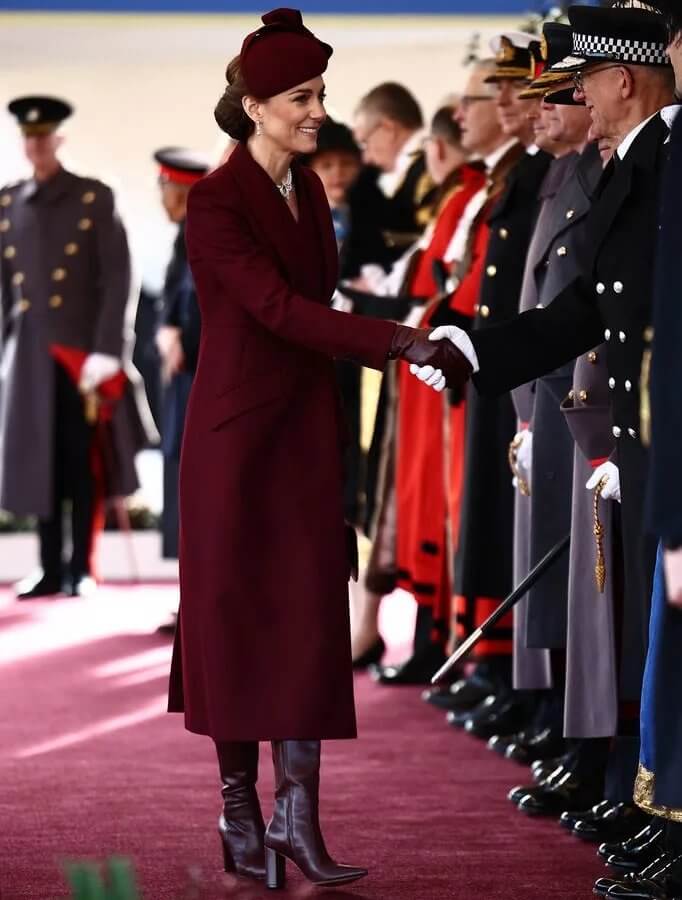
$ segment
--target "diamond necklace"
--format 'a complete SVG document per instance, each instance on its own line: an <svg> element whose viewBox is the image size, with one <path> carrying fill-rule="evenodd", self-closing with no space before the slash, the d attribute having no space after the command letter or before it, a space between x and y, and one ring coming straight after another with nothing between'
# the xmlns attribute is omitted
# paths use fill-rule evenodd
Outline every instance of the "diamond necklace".
<svg viewBox="0 0 682 900"><path fill-rule="evenodd" d="M284 199L287 201L293 190L293 177L291 168L289 168L286 177L281 183L277 183L276 186L278 190Z"/></svg>

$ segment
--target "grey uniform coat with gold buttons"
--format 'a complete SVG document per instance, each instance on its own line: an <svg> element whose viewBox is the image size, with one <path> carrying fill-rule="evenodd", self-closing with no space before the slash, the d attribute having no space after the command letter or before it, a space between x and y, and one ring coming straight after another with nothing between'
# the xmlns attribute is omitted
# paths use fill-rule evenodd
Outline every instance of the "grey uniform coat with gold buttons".
<svg viewBox="0 0 682 900"><path fill-rule="evenodd" d="M53 470L54 364L49 351L53 343L89 353L96 352L121 358L124 315L130 288L130 263L125 231L116 213L111 189L97 180L81 177L62 169L43 185L29 179L0 190L0 295L2 308L0 374L0 508L16 513L46 517L52 513ZM139 448L140 427L131 395L127 393L117 405L112 425L113 451L116 459L115 494L126 494L135 491L134 450Z"/></svg>
<svg viewBox="0 0 682 900"><path fill-rule="evenodd" d="M622 697L637 695L647 648L650 603L656 544L644 531L643 523L647 454L639 438L639 383L645 331L651 321L653 280L660 182L665 163L667 127L657 115L636 136L623 160L608 165L596 190L595 201L587 219L583 273L546 309L530 310L505 325L472 334L481 370L473 377L479 391L495 395L550 371L606 340L608 373L614 388L610 391L617 464L620 468L625 579L623 622L626 665L621 668Z"/></svg>
<svg viewBox="0 0 682 900"><path fill-rule="evenodd" d="M471 390L467 403L464 491L454 577L455 593L468 598L505 596L512 589L512 546L514 493L507 459L508 446L516 431L516 418L511 396L484 397ZM541 151L533 155L526 152L508 176L505 189L492 209L489 220L490 235L478 308L472 327L479 334L517 313L526 255L538 207L538 191L552 158Z"/></svg>
<svg viewBox="0 0 682 900"><path fill-rule="evenodd" d="M515 501L514 554L514 582L519 583L539 560L569 529L573 444L558 405L570 388L572 362L544 377L516 388L512 393L520 427L528 426L533 434L531 496L526 496L517 489ZM581 155L573 153L552 162L540 190L542 205L528 251L519 308L521 312L539 306L547 306L579 272L577 245L582 224L590 206L590 191L578 177ZM567 561L561 560L547 572L534 593L521 600L514 609L514 686L519 689L538 689L550 687L552 682L548 648L564 646L568 573ZM595 159L590 151L589 162L594 165Z"/></svg>

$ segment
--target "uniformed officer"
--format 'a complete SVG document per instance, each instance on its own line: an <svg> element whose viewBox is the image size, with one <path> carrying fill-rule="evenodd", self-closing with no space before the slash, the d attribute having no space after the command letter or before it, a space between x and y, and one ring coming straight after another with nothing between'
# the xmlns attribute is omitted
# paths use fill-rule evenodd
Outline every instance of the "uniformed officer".
<svg viewBox="0 0 682 900"><path fill-rule="evenodd" d="M111 190L96 179L80 177L64 169L59 161L60 125L72 112L71 104L52 97L30 96L14 99L8 106L21 128L26 156L33 168L33 176L0 190L0 272L3 318L0 393L0 506L16 514L29 514L38 517L41 571L17 585L19 599L56 594L64 587L75 596L92 590L94 535L103 497L112 490L121 495L137 488L131 454L111 445L110 427L117 419L117 401L126 392L126 381L121 369L124 313L130 290L130 263L125 231L117 215ZM71 553L64 581L63 560L63 506L66 499L71 501ZM123 460L128 465L121 479L113 474Z"/></svg>
<svg viewBox="0 0 682 900"><path fill-rule="evenodd" d="M200 314L193 280L187 260L184 229L188 194L191 186L202 178L209 169L209 161L201 154L184 148L166 147L157 151L153 156L159 167L159 181L162 203L169 220L179 226L164 283L156 342L161 357L163 389L161 432L161 447L164 458L164 498L162 520L162 550L164 558L178 558L178 471L186 407L198 356L200 333Z"/></svg>

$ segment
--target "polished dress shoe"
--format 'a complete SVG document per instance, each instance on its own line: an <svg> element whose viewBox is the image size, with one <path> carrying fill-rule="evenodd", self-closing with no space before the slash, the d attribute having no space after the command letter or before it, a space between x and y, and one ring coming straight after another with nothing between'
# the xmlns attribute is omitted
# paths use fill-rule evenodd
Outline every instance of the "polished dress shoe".
<svg viewBox="0 0 682 900"><path fill-rule="evenodd" d="M623 881L607 876L599 878L595 883L593 889L594 893L601 896L609 896L610 889L618 885L624 885L631 884L634 877L639 877L638 872L625 875ZM644 877L651 876L658 872L670 855L664 852L657 857L640 873Z"/></svg>
<svg viewBox="0 0 682 900"><path fill-rule="evenodd" d="M60 575L51 575L40 571L28 576L20 581L15 585L16 598L21 601L56 595L62 592L62 579Z"/></svg>
<svg viewBox="0 0 682 900"><path fill-rule="evenodd" d="M405 686L424 685L430 683L432 677L446 661L442 646L438 644L431 643L423 647L402 664L385 666L369 666L370 676L378 683L384 685Z"/></svg>
<svg viewBox="0 0 682 900"><path fill-rule="evenodd" d="M285 887L285 860L291 860L309 881L317 885L337 886L354 881L367 875L367 869L338 864L329 856L321 833L319 821L319 788L320 740L279 740L271 742L276 780L275 805L272 818L266 829L265 840L266 886L272 889Z"/></svg>
<svg viewBox="0 0 682 900"><path fill-rule="evenodd" d="M522 739L511 743L506 750L505 757L523 765L527 765L536 760L542 760L555 757L562 752L565 746L565 742L561 734L551 728L544 728L533 735L527 740Z"/></svg>
<svg viewBox="0 0 682 900"><path fill-rule="evenodd" d="M597 843L609 840L623 839L638 833L650 818L632 803L620 803L610 807L602 815L579 820L574 825L572 831L574 836L586 841Z"/></svg>
<svg viewBox="0 0 682 900"><path fill-rule="evenodd" d="M518 734L505 735L501 734L496 734L489 739L486 746L490 750L503 757L505 756L507 749L514 741L518 739Z"/></svg>
<svg viewBox="0 0 682 900"><path fill-rule="evenodd" d="M225 871L261 880L265 879L265 856L264 841L265 827L256 788L258 768L259 744L255 742L216 742L222 787L223 809L219 818L218 829L221 841Z"/></svg>
<svg viewBox="0 0 682 900"><path fill-rule="evenodd" d="M603 800L586 810L578 811L573 811L569 810L562 812L559 822L562 827L572 830L578 821L588 821L599 818L610 809L613 805L609 800Z"/></svg>
<svg viewBox="0 0 682 900"><path fill-rule="evenodd" d="M380 635L366 651L356 658L352 660L352 668L356 670L363 670L369 668L370 666L379 664L386 650L386 646L384 641Z"/></svg>
<svg viewBox="0 0 682 900"><path fill-rule="evenodd" d="M603 842L598 849L598 854L612 868L622 871L640 871L664 852L663 840L664 836L664 830L660 823L655 821L644 828L636 835L625 841L617 842Z"/></svg>
<svg viewBox="0 0 682 900"><path fill-rule="evenodd" d="M606 896L610 898L620 898L630 900L682 900L682 855L668 853L657 860L639 874L630 873L610 888Z"/></svg>
<svg viewBox="0 0 682 900"><path fill-rule="evenodd" d="M573 808L586 807L596 804L603 793L603 783L589 782L581 778L574 771L567 771L565 775L547 786L537 786L527 793L519 803L517 808L522 812L530 816L560 816L561 812Z"/></svg>
<svg viewBox="0 0 682 900"><path fill-rule="evenodd" d="M498 695L494 703L490 704L483 715L473 714L466 720L463 727L466 733L483 740L487 740L496 733L509 732L521 726L527 718L527 707L525 703L516 699L513 695L503 696Z"/></svg>
<svg viewBox="0 0 682 900"><path fill-rule="evenodd" d="M534 781L538 783L546 779L549 774L561 766L567 767L567 758L563 757L556 757L545 760L536 760L531 766L531 774Z"/></svg>
<svg viewBox="0 0 682 900"><path fill-rule="evenodd" d="M69 592L70 596L86 598L92 597L97 591L97 583L93 577L89 575L82 575L73 579Z"/></svg>
<svg viewBox="0 0 682 900"><path fill-rule="evenodd" d="M533 792L539 788L552 786L551 784L560 780L566 775L568 771L563 765L559 764L540 781L536 785L517 786L511 789L508 793L508 799L517 806L526 795Z"/></svg>
<svg viewBox="0 0 682 900"><path fill-rule="evenodd" d="M457 712L467 712L473 709L487 697L495 692L496 686L492 680L474 673L470 677L461 679L450 685L444 687L427 689L422 695L423 700L441 709Z"/></svg>
<svg viewBox="0 0 682 900"><path fill-rule="evenodd" d="M449 726L456 728L464 728L465 723L473 717L479 716L483 719L498 700L498 696L492 693L486 697L472 709L458 709L450 710L446 715L446 721ZM506 697L510 695L506 691L503 696Z"/></svg>

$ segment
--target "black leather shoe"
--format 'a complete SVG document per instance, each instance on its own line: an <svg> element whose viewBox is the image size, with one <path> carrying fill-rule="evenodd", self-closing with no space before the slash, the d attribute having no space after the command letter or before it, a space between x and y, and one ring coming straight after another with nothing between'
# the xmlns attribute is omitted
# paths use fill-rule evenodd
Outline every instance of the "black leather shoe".
<svg viewBox="0 0 682 900"><path fill-rule="evenodd" d="M495 734L487 741L487 748L492 751L503 757L506 755L507 748L518 738L518 734L505 735L501 734Z"/></svg>
<svg viewBox="0 0 682 900"><path fill-rule="evenodd" d="M587 810L577 811L563 811L560 817L559 822L562 827L572 830L578 821L590 821L599 818L613 806L608 800L602 800Z"/></svg>
<svg viewBox="0 0 682 900"><path fill-rule="evenodd" d="M508 799L517 806L525 796L541 787L549 787L553 783L560 780L567 774L567 770L560 764L541 781L536 785L519 786L512 788L508 793Z"/></svg>
<svg viewBox="0 0 682 900"><path fill-rule="evenodd" d="M359 670L367 669L369 666L379 664L386 650L386 645L380 635L375 642L362 654L352 661L352 669Z"/></svg>
<svg viewBox="0 0 682 900"><path fill-rule="evenodd" d="M682 900L682 855L666 854L638 875L633 873L626 875L622 881L618 882L610 888L606 896L631 900Z"/></svg>
<svg viewBox="0 0 682 900"><path fill-rule="evenodd" d="M618 885L628 885L633 883L633 878L640 877L634 873L625 876L624 880L620 881L610 877L603 877L598 879L595 883L593 890L594 893L601 896L610 896L610 890ZM659 870L666 860L669 855L663 854L655 859L641 874L645 877L654 875Z"/></svg>
<svg viewBox="0 0 682 900"><path fill-rule="evenodd" d="M429 684L432 677L445 662L446 658L442 648L439 644L430 644L399 665L370 667L370 675L378 683L383 685L406 686L422 685Z"/></svg>
<svg viewBox="0 0 682 900"><path fill-rule="evenodd" d="M464 730L469 734L480 739L486 740L496 733L512 732L523 724L527 716L527 705L517 700L511 695L506 698L499 697L496 703L490 705L485 716L472 716L464 723Z"/></svg>
<svg viewBox="0 0 682 900"><path fill-rule="evenodd" d="M40 570L37 572L28 576L20 581L15 585L16 598L21 601L56 595L62 592L62 581L61 576L53 575L49 575Z"/></svg>
<svg viewBox="0 0 682 900"><path fill-rule="evenodd" d="M522 812L530 816L559 816L565 809L588 807L597 803L603 791L603 784L589 783L578 777L574 772L568 771L563 777L546 787L539 786L533 789L522 798L517 808Z"/></svg>
<svg viewBox="0 0 682 900"><path fill-rule="evenodd" d="M537 761L531 765L531 774L534 781L538 783L546 779L551 773L561 766L567 767L566 763L567 761L565 757L555 757L541 761Z"/></svg>
<svg viewBox="0 0 682 900"><path fill-rule="evenodd" d="M472 676L459 680L443 689L433 688L424 691L422 695L423 700L441 709L450 711L467 712L473 709L487 697L495 692L496 686L492 681L482 676L478 676L475 672Z"/></svg>
<svg viewBox="0 0 682 900"><path fill-rule="evenodd" d="M489 713L493 706L498 700L498 695L490 694L472 709L454 710L450 710L446 715L446 723L452 727L462 728L469 719L476 717L484 718ZM504 697L510 696L506 691Z"/></svg>
<svg viewBox="0 0 682 900"><path fill-rule="evenodd" d="M598 848L598 853L610 867L618 871L640 871L661 855L665 849L663 844L664 830L658 823L652 823L633 837L620 843L612 842L605 842Z"/></svg>
<svg viewBox="0 0 682 900"><path fill-rule="evenodd" d="M80 597L85 598L92 597L97 591L97 584L94 578L89 575L82 575L72 581L72 584L69 592L71 597Z"/></svg>
<svg viewBox="0 0 682 900"><path fill-rule="evenodd" d="M633 835L639 832L649 819L638 807L630 803L620 803L606 810L603 815L577 821L572 830L573 835L582 840L597 843L607 840L615 840Z"/></svg>
<svg viewBox="0 0 682 900"><path fill-rule="evenodd" d="M520 740L511 744L505 754L506 758L523 765L527 765L536 760L542 760L555 757L562 752L565 746L565 742L562 736L551 728L545 728L535 734L528 741Z"/></svg>

